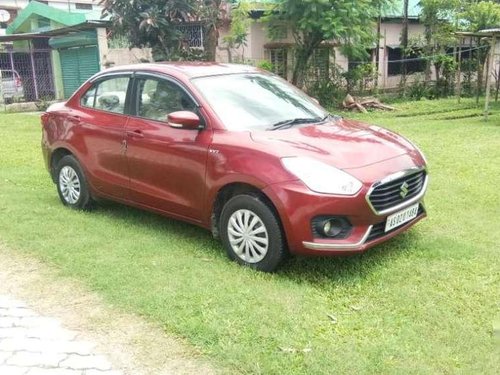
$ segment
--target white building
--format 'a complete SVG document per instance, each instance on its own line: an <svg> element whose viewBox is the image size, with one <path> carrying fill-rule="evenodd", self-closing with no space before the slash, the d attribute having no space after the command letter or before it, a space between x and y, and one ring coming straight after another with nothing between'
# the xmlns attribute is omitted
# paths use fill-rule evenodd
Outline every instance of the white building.
<svg viewBox="0 0 500 375"><path fill-rule="evenodd" d="M50 6L56 8L71 12L87 12L101 9L98 4L99 0L35 0L39 2ZM0 35L5 35L5 31L10 22L15 19L19 11L25 8L32 0L0 0Z"/></svg>

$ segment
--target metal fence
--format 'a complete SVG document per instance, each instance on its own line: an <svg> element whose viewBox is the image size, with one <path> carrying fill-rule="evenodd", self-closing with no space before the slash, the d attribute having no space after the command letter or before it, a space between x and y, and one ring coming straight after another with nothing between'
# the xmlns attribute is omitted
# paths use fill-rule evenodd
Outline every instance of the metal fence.
<svg viewBox="0 0 500 375"><path fill-rule="evenodd" d="M2 85L2 98L4 102L51 100L55 98L55 86L52 72L51 55L51 50L47 48L39 49L29 49L21 50L7 47L0 54L0 71L2 71L0 78Z"/></svg>

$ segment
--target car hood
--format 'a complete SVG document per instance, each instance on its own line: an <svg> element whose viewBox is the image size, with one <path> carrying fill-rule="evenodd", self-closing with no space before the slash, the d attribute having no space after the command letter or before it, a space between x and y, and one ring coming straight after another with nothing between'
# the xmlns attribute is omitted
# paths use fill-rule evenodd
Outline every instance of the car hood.
<svg viewBox="0 0 500 375"><path fill-rule="evenodd" d="M409 153L412 158L418 158L418 153L413 145L404 138L395 133L377 126L369 125L353 120L339 119L323 124L318 124L310 126L297 126L286 130L266 131L261 131L250 133L253 141L265 147L271 148L273 153L280 157L301 156L310 157L321 160L338 168L345 169L358 168Z"/></svg>

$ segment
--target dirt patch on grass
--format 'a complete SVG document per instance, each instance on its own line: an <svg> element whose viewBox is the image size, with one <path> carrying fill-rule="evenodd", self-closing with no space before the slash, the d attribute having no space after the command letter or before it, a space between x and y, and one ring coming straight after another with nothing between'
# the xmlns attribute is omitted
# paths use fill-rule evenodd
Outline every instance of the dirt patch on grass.
<svg viewBox="0 0 500 375"><path fill-rule="evenodd" d="M204 358L180 339L167 336L161 328L134 315L121 312L105 303L96 293L90 292L77 281L57 276L55 271L43 263L27 255L14 251L0 242L0 293L7 294L24 301L34 310L43 315L60 319L65 327L78 333L78 339L91 341L97 344L96 350L108 357L116 368L121 368L125 374L138 375L145 374L215 374L223 372L215 368Z"/></svg>

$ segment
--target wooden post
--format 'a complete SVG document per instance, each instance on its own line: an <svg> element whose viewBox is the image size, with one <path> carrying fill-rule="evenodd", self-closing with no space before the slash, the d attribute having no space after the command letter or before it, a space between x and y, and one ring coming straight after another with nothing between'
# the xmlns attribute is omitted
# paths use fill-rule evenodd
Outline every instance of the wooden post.
<svg viewBox="0 0 500 375"><path fill-rule="evenodd" d="M383 68L383 88L385 91L387 83L388 67L387 48L387 31L388 30L384 29L384 49Z"/></svg>
<svg viewBox="0 0 500 375"><path fill-rule="evenodd" d="M379 85L380 63L380 50L381 28L381 5L379 5L377 24L377 36L376 49L375 58L376 62L376 66L375 87L377 93L378 93Z"/></svg>
<svg viewBox="0 0 500 375"><path fill-rule="evenodd" d="M477 36L477 45L478 49L476 50L477 54L477 72L476 93L476 104L478 107L479 103L479 99L482 86L483 73L484 73L482 68L481 65L481 49L480 51L481 44L480 46L481 38Z"/></svg>
<svg viewBox="0 0 500 375"><path fill-rule="evenodd" d="M486 87L485 109L484 110L484 120L488 122L489 108L490 95L491 81L491 67L493 63L495 54L496 44L496 34L493 34L490 48L490 52L487 63Z"/></svg>
<svg viewBox="0 0 500 375"><path fill-rule="evenodd" d="M461 77L462 79L461 72L461 61L462 53L461 55L463 38L460 38L459 40L458 53L458 64L457 71L458 69L457 80L457 87L458 103L462 102L461 101Z"/></svg>

